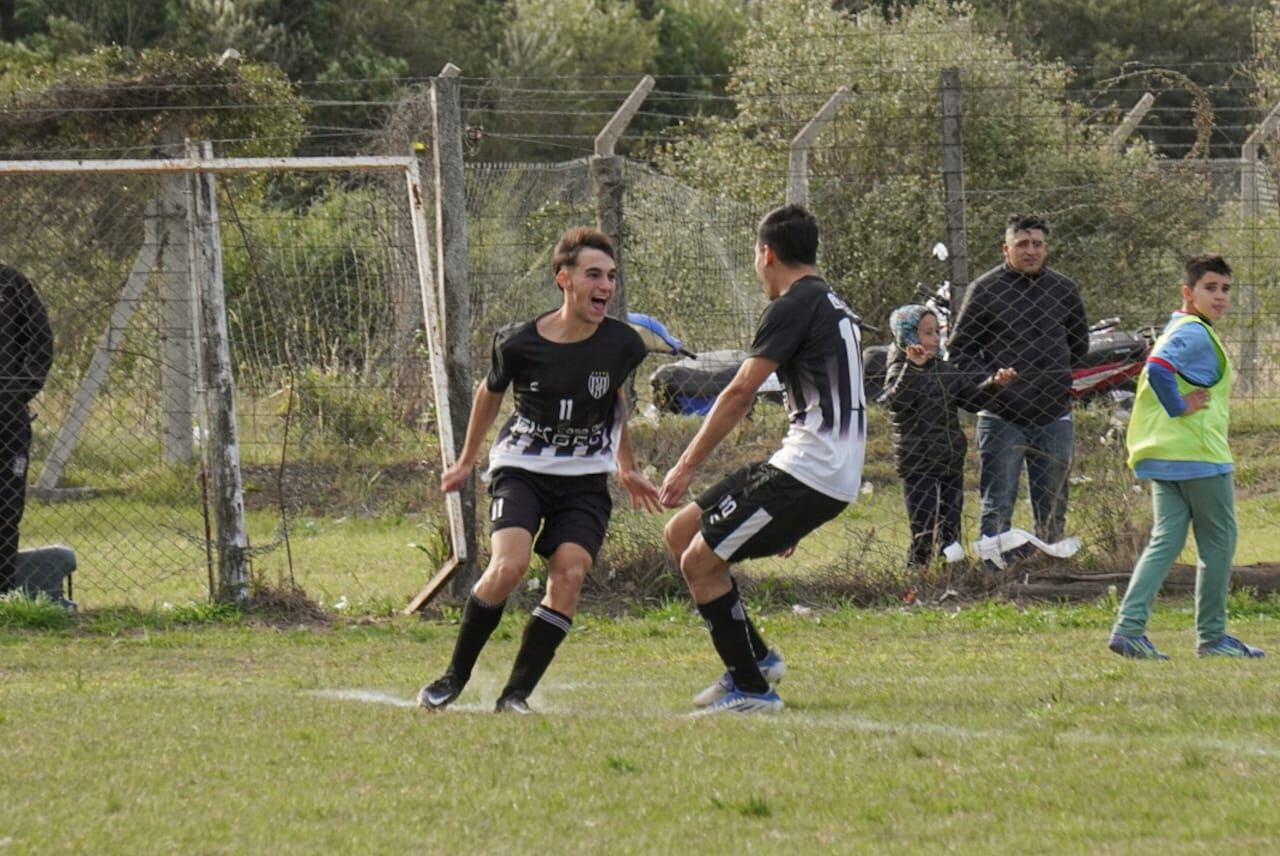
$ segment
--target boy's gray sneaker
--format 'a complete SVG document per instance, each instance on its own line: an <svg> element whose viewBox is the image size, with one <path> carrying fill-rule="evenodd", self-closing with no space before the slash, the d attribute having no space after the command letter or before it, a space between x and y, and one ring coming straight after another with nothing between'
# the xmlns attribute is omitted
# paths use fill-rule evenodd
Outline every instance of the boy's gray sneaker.
<svg viewBox="0 0 1280 856"><path fill-rule="evenodd" d="M736 689L731 673L726 671L718 680L695 695L692 703L698 707L707 707L714 704ZM771 648L763 659L757 661L757 665L767 682L772 686L780 682L786 673L786 664L778 651Z"/></svg>
<svg viewBox="0 0 1280 856"><path fill-rule="evenodd" d="M1225 634L1216 641L1207 645L1197 647L1197 655L1201 657L1218 656L1240 658L1260 658L1265 656L1265 652L1261 649L1247 645L1237 638Z"/></svg>
<svg viewBox="0 0 1280 856"><path fill-rule="evenodd" d="M1130 658L1141 659L1168 660L1169 656L1157 650L1146 636L1130 637L1114 633L1110 638L1108 648L1118 655Z"/></svg>

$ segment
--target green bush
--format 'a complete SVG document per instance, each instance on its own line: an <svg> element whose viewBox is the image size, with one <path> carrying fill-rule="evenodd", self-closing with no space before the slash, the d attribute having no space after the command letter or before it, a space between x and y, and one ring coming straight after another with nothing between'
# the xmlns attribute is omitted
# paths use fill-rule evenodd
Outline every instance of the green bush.
<svg viewBox="0 0 1280 856"><path fill-rule="evenodd" d="M348 372L328 371L316 368L304 368L297 372L279 406L279 417L294 420L303 443L329 443L367 448L386 441L395 436L399 429L397 408L386 391L364 385L360 378Z"/></svg>

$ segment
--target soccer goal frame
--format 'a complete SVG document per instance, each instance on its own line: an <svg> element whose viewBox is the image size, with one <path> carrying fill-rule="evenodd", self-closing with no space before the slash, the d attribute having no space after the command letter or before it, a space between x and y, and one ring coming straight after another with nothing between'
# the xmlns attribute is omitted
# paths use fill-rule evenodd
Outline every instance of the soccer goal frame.
<svg viewBox="0 0 1280 856"><path fill-rule="evenodd" d="M213 579L214 556L210 554L210 583L220 599L242 602L249 597L248 542L226 303L224 290L215 175L294 172L344 172L399 173L404 177L427 346L442 464L447 469L456 459L448 375L444 361L446 324L442 284L433 274L424 188L417 156L213 158L211 143L195 145L188 142L184 157L167 159L38 160L0 161L0 177L83 174L110 175L167 175L187 179L184 190L187 231L184 248L189 266L191 348L194 374L201 379L195 415L201 436L200 448L210 477L216 524L217 583ZM148 206L147 237L72 402L71 413L62 423L44 468L33 487L33 495L49 500L61 499L57 482L75 447L79 430L107 376L113 351L155 263L164 241L153 240L154 206ZM456 492L445 496L452 554L434 577L445 577L467 557L462 500ZM165 455L175 459L190 455L190 418L186 428L166 431Z"/></svg>

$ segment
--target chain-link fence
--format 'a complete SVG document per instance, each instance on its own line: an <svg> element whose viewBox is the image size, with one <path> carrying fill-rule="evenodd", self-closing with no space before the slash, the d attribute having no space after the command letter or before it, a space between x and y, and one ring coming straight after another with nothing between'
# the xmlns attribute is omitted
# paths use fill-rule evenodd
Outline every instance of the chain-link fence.
<svg viewBox="0 0 1280 856"><path fill-rule="evenodd" d="M24 547L63 542L76 548L82 572L75 577L78 595L88 602L107 602L152 591L160 598L201 596L208 591L207 519L195 449L193 335L185 192L181 181L157 176L76 175L4 176L3 259L32 281L52 321L55 358L43 390L32 402L31 488L20 533Z"/></svg>
<svg viewBox="0 0 1280 856"><path fill-rule="evenodd" d="M76 597L88 605L178 603L217 592L217 504L210 463L223 458L238 467L248 559L259 582L297 584L328 603L382 597L404 602L431 562L415 544L434 554L444 550L434 517L421 512L438 504L439 447L424 326L421 258L428 257L415 237L405 167L404 163L344 166L339 160L314 171L239 170L218 180L213 228L201 235L191 169L131 174L119 161L81 172L63 163L57 173L5 175L7 198L4 259L33 282L51 320L56 355L43 392L35 398L29 496L21 529L23 547L65 542L77 552ZM219 437L204 417L214 379L205 363L210 343L207 284L201 276L201 252L220 270L237 420L235 437Z"/></svg>
<svg viewBox="0 0 1280 856"><path fill-rule="evenodd" d="M1149 529L1148 501L1124 464L1123 431L1136 379L1152 339L1178 305L1181 262L1198 251L1219 251L1234 265L1234 308L1215 326L1236 366L1233 437L1243 534L1238 562L1280 560L1266 504L1276 485L1270 405L1275 396L1276 196L1265 145L1250 159L1169 158L1136 135L1116 146L1097 124L1080 128L1065 107L1034 134L988 152L1002 129L1049 120L1043 104L962 76L965 107L959 118L964 221L950 217L941 89L897 104L866 91L840 108L812 149L808 201L823 227L821 269L862 319L871 400L883 390L894 353L890 315L900 305L933 301L937 320L956 324L962 286L998 265L1009 213L1035 213L1048 222L1048 265L1076 281L1088 323L1119 319L1087 336L1087 355L1071 359L1069 390L1027 418L1039 428L1072 414L1065 525L1039 529L1049 540L1074 535L1082 541L1073 569L1126 569ZM337 169L326 172L263 172L218 178L219 238L239 421L241 468L252 566L262 581L292 580L321 601L382 608L403 603L448 551L438 485L439 455L414 242L402 175ZM77 593L87 604L172 602L208 593L215 565L201 406L205 394L194 299L191 200L188 176L81 174L5 176L3 261L27 274L48 306L58 352L45 390L37 399L23 546L65 541L80 554ZM661 320L701 361L654 353L637 373L635 438L642 464L658 482L696 430L706 409L741 361L766 301L753 269L754 225L767 207L757 189L787 185L785 146L764 150L756 135L740 151L758 180L737 184L728 172L701 183L662 157L623 160L621 202L625 309ZM464 172L472 374L482 379L494 330L558 306L550 268L551 245L566 227L598 221L601 202L590 158L548 164L468 163ZM749 573L781 581L834 580L848 590L901 587L911 536L891 401L871 404L863 494L841 517L807 540L794 559L752 562ZM1003 333L974 347L972 382L1009 363L1029 401L1064 376L1045 353L1068 346L1067 309L1056 304L1003 318ZM631 571L679 591L660 534L662 519L619 509L595 585ZM768 457L788 427L776 388L767 386L744 427L707 462L694 489L747 461ZM980 531L978 439L972 415L963 415L940 436L963 439L969 451L958 459L965 508L958 538L970 551ZM396 112L385 150L432 149L421 97ZM763 100L788 139L831 93L813 92ZM1037 531L1024 479L1008 526ZM953 363L937 364L938 380L951 382ZM936 243L949 245L947 260L931 254ZM937 289L952 279L951 306ZM999 404L973 397L971 410ZM1007 352L1010 332L1025 345ZM959 248L968 274L956 275Z"/></svg>

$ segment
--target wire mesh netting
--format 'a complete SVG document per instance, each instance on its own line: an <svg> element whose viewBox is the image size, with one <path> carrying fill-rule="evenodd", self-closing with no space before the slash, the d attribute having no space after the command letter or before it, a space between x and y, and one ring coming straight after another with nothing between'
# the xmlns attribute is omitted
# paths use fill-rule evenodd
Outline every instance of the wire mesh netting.
<svg viewBox="0 0 1280 856"><path fill-rule="evenodd" d="M263 205L251 182L220 181L221 231L233 362L236 370L243 477L256 575L267 582L288 580L322 603L377 608L403 605L427 573L427 557L415 545L437 552L441 547L435 517L441 505L438 488L439 452L422 315L421 285L404 176L331 172L296 183L294 206Z"/></svg>
<svg viewBox="0 0 1280 856"><path fill-rule="evenodd" d="M1204 131L1201 115L1185 118L1187 147L1154 141L1175 122L1169 113L1119 145L1109 140L1114 110L1079 111L1037 80L1011 81L1004 66L979 66L963 77L964 269L931 253L935 244L953 242L959 224L948 220L937 68L907 64L901 71L873 76L823 130L810 154L809 204L822 226L821 270L863 321L869 426L863 494L841 517L804 542L797 558L754 562L750 571L794 580L814 575L899 581L913 539L901 459L911 442L891 400L874 401L908 366L889 317L904 304L930 304L940 326L939 355L959 331L971 366L960 379L960 360L935 364L937 383L980 383L1007 363L1019 377L993 396L1034 402L1019 418L1037 430L1070 413L1065 523L1046 526L1027 501L1026 470L1007 524L1050 537L1077 535L1082 544L1075 568L1125 569L1150 532L1149 499L1125 464L1124 433L1139 372L1156 336L1179 304L1183 261L1201 251L1221 252L1233 266L1232 307L1214 327L1234 365L1232 441L1244 524L1238 562L1276 561L1275 530L1265 509L1277 485L1271 412L1277 388L1277 203L1274 161L1266 146L1236 158L1229 145L1245 126ZM401 604L445 553L438 488L439 448L421 318L420 275L402 175L338 171L219 177L220 234L254 569L262 580L291 579L325 602ZM203 492L200 371L187 177L78 175L7 176L2 261L27 276L49 309L57 353L45 390L37 397L22 545L67 542L79 552L78 595L87 602L162 602L202 596L209 590L208 502ZM739 115L687 130L688 149L673 137L621 163L624 286L619 305L662 322L699 360L653 353L636 374L634 434L641 462L655 482L672 465L743 358L766 300L752 265L755 225L786 183L786 143L828 96L817 79L802 92L743 91ZM466 163L465 180L472 373L477 383L487 369L493 331L559 306L549 255L563 229L601 218L593 161L585 158L558 163ZM1074 281L1089 331L1082 340L1066 303L1001 299L967 346L961 305L973 280L1002 266L1007 219L1013 211L1040 215L1048 226L1048 266ZM766 384L748 421L702 468L695 490L746 461L768 458L788 427L778 386ZM624 566L674 581L660 532L663 518L633 514L620 506L597 583ZM940 426L950 445L919 455L931 466L956 454L964 502L958 540L970 546L980 532L980 442L973 415ZM381 145L397 153L418 141L430 153L429 100L419 91L394 110ZM974 398L967 409L1000 412L1000 401Z"/></svg>
<svg viewBox="0 0 1280 856"><path fill-rule="evenodd" d="M185 193L183 179L78 174L65 176L5 177L1 259L30 279L51 320L56 354L42 392L32 401L31 490L20 529L24 548L65 542L78 552L77 596L94 603L140 594L163 599L205 596L207 589L206 515L196 454L195 381Z"/></svg>

